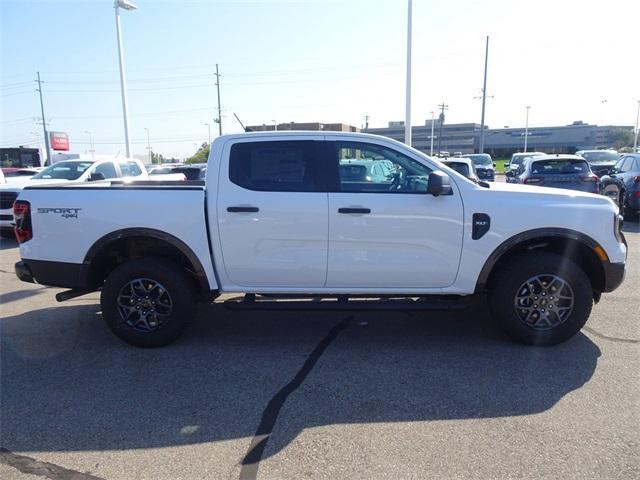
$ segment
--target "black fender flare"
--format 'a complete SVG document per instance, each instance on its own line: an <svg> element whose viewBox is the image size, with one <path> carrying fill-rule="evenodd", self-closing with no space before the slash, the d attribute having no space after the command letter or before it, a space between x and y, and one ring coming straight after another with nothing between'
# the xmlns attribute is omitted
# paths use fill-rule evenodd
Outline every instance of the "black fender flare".
<svg viewBox="0 0 640 480"><path fill-rule="evenodd" d="M171 245L183 254L192 265L202 292L210 292L210 286L206 273L200 260L190 247L178 238L164 231L148 228L137 227L135 228L127 228L114 231L107 234L98 239L89 249L84 257L83 264L89 268L97 255L109 244L117 240L135 237L143 237L161 240Z"/></svg>
<svg viewBox="0 0 640 480"><path fill-rule="evenodd" d="M491 254L485 262L476 282L475 293L479 293L485 290L488 280L493 269L503 255L519 244L537 239L550 238L548 237L560 238L579 242L593 251L597 247L602 248L597 242L590 237L580 232L570 229L550 227L551 228L541 228L525 231L517 234L509 238L499 245Z"/></svg>

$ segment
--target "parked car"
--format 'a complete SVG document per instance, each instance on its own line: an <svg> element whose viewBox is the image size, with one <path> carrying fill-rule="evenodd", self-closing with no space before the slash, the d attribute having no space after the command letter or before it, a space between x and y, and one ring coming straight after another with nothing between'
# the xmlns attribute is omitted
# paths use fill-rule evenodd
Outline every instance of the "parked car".
<svg viewBox="0 0 640 480"><path fill-rule="evenodd" d="M462 157L471 159L475 167L477 175L480 180L491 181L495 181L495 163L493 163L492 157L488 154L483 153L481 154L467 154Z"/></svg>
<svg viewBox="0 0 640 480"><path fill-rule="evenodd" d="M509 182L509 178L514 171L517 170L520 165L524 160L524 159L536 156L547 155L542 152L520 152L513 154L508 164L505 164L505 173L507 177L507 182Z"/></svg>
<svg viewBox="0 0 640 480"><path fill-rule="evenodd" d="M623 155L621 159L612 167L609 173L601 178L601 193L610 198L619 206L622 214L640 214L640 153L630 153Z"/></svg>
<svg viewBox="0 0 640 480"><path fill-rule="evenodd" d="M473 163L470 159L464 158L458 158L454 157L442 161L443 164L451 168L465 177L477 183L479 180L475 167Z"/></svg>
<svg viewBox="0 0 640 480"><path fill-rule="evenodd" d="M9 167L1 169L4 174L5 178L21 178L25 177L29 178L40 172L44 168L35 168L37 167L29 168L24 168Z"/></svg>
<svg viewBox="0 0 640 480"><path fill-rule="evenodd" d="M617 206L601 195L502 183L473 183L442 163L392 139L374 135L340 132L261 132L216 137L208 160L209 172L204 185L100 182L93 188L72 188L68 185L29 186L13 205L21 259L14 268L20 280L71 289L56 295L62 301L100 289L102 316L115 335L136 346L162 346L176 339L192 321L198 300L206 301L223 293L244 293L244 299L227 299L229 309L313 309L332 308L415 309L470 308L472 296L487 293L494 317L512 337L527 344L556 344L580 332L602 292L611 292L623 282L627 250ZM398 173L392 182L375 179L353 182L341 176L339 161L347 156L391 162ZM528 214L513 215L514 206Z"/></svg>
<svg viewBox="0 0 640 480"><path fill-rule="evenodd" d="M583 157L589 164L593 172L600 177L608 174L611 169L618 161L620 157L617 151L613 150L583 150L576 152L576 155Z"/></svg>
<svg viewBox="0 0 640 480"><path fill-rule="evenodd" d="M207 167L206 164L188 164L190 165L176 167L172 168L170 173L175 174L184 174L187 180L192 181L204 181L206 174Z"/></svg>
<svg viewBox="0 0 640 480"><path fill-rule="evenodd" d="M31 185L55 184L60 183L92 181L110 179L130 179L147 180L148 176L141 162L137 160L122 158L123 159L99 160L69 160L61 161L43 169L34 175L9 180L6 184L0 186L0 235L5 238L12 238L14 223L12 213L12 205L22 189Z"/></svg>
<svg viewBox="0 0 640 480"><path fill-rule="evenodd" d="M592 193L599 193L599 179L591 170L588 163L581 157L574 155L546 155L527 158L520 165L513 175L514 183L575 190Z"/></svg>
<svg viewBox="0 0 640 480"><path fill-rule="evenodd" d="M350 159L341 159L339 163L339 171L341 178L351 181L373 182L392 182L396 172L393 163L387 160L361 159Z"/></svg>

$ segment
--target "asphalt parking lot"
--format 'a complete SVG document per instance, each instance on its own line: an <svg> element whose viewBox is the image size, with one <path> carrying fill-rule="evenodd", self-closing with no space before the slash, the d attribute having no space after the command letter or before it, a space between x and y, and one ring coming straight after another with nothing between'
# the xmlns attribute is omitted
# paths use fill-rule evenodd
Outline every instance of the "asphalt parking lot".
<svg viewBox="0 0 640 480"><path fill-rule="evenodd" d="M66 479L183 479L427 478L450 479L510 478L640 478L640 229L636 222L625 225L630 249L627 278L619 290L602 297L584 331L565 344L547 349L515 345L493 326L481 301L463 313L232 312L217 304L203 307L193 328L180 341L166 348L150 350L131 348L115 338L102 322L97 293L58 304L53 297L58 290L19 282L12 272L19 253L14 242L3 242L0 254L1 325L0 402L0 477Z"/></svg>

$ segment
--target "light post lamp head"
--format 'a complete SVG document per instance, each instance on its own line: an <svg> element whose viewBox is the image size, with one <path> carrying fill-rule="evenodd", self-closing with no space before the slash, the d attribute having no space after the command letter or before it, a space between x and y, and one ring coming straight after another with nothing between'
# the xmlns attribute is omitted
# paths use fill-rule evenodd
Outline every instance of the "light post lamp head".
<svg viewBox="0 0 640 480"><path fill-rule="evenodd" d="M127 10L136 10L137 8L138 7L127 0L115 0L114 4L114 8L121 8Z"/></svg>

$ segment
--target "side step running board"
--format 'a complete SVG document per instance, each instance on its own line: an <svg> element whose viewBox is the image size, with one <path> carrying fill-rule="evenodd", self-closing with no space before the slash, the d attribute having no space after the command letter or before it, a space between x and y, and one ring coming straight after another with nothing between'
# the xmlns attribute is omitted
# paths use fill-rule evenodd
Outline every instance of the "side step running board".
<svg viewBox="0 0 640 480"><path fill-rule="evenodd" d="M437 296L415 297L350 297L343 295L339 295L327 297L321 296L275 296L271 295L265 296L254 294L247 294L242 297L237 297L227 300L223 303L226 308L233 310L391 310L463 310L470 305L472 296Z"/></svg>

